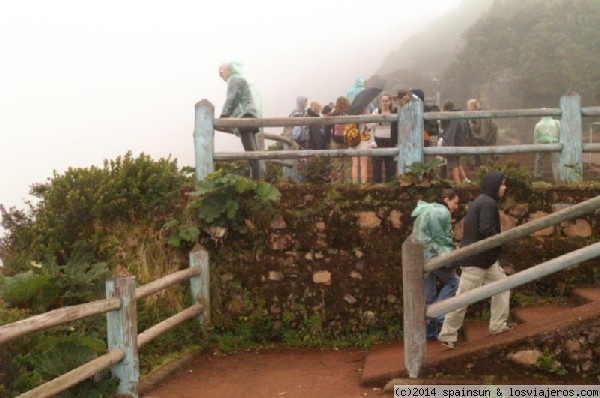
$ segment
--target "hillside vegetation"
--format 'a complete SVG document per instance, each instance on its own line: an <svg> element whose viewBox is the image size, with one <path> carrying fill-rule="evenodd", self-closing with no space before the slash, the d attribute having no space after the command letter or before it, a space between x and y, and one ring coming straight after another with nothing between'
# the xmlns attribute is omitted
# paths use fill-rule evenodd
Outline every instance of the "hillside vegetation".
<svg viewBox="0 0 600 398"><path fill-rule="evenodd" d="M371 84L381 84L392 93L401 88L422 87L429 97L439 90L443 99L452 98L459 104L472 97L481 98L486 108L505 108L558 106L558 99L569 89L581 94L583 106L594 106L600 99L600 0L495 0L488 11L483 13L479 19L470 21L464 10L475 10L468 0L460 8L442 17L420 35L407 40L400 49L390 54L384 62L378 74L370 79ZM457 39L458 30L462 30L461 38Z"/></svg>

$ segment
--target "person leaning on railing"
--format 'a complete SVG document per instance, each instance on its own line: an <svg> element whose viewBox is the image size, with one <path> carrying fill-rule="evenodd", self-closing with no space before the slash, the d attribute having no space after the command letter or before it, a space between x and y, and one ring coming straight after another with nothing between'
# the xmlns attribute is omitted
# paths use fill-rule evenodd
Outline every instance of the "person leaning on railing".
<svg viewBox="0 0 600 398"><path fill-rule="evenodd" d="M536 125L534 131L534 144L547 144L558 143L559 139L560 122L548 116L542 118ZM534 166L534 179L543 179L544 160L548 154L547 152L538 152L536 154ZM552 170L554 181L558 181L559 179L558 171L560 162L560 153L555 152L550 153Z"/></svg>
<svg viewBox="0 0 600 398"><path fill-rule="evenodd" d="M227 82L227 96L220 117L225 118L229 117L254 118L260 117L260 113L257 109L253 93L246 79L241 74L241 64L234 62L222 63L219 68L219 74L223 80ZM233 129L225 128L221 128L220 131L233 133L240 138L245 151L256 151L258 147L255 134L259 132L258 127L242 127ZM260 179L260 163L258 159L249 160L251 168L252 177L255 181Z"/></svg>
<svg viewBox="0 0 600 398"><path fill-rule="evenodd" d="M397 146L398 142L397 122L380 122L374 125L373 132L376 148L388 148ZM373 181L376 183L383 183L383 166L385 166L385 181L390 182L394 177L396 173L396 164L393 156L376 156L372 157L373 175ZM392 96L388 93L383 93L380 102L380 107L374 110L372 114L381 114L386 115L395 114L397 111L393 105Z"/></svg>
<svg viewBox="0 0 600 398"><path fill-rule="evenodd" d="M346 182L350 181L351 167L349 164L349 159L344 157L334 157L331 162L332 168L332 183ZM344 132L345 124L335 124L332 131L330 146L331 149L347 149L348 147L345 142L344 137ZM341 96L337 98L334 109L330 116L345 116L350 107L350 102L347 97Z"/></svg>

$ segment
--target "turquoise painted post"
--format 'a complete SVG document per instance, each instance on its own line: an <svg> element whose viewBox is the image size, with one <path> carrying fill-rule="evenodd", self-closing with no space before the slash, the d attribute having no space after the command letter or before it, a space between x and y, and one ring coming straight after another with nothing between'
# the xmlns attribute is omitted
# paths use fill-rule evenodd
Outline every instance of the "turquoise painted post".
<svg viewBox="0 0 600 398"><path fill-rule="evenodd" d="M116 297L121 299L122 304L120 309L116 311L107 312L107 339L109 351L115 349L119 348L123 350L125 354L125 358L111 368L112 372L120 381L117 391L120 394L128 395L134 398L138 398L139 372L139 364L137 338L138 334L137 321L137 307L135 289L135 277L118 277L109 279L106 283L106 297L111 298Z"/></svg>
<svg viewBox="0 0 600 398"><path fill-rule="evenodd" d="M583 156L583 143L582 122L580 96L577 93L569 92L561 97L560 104L562 111L559 138L559 143L563 144L563 149L560 155L559 176L560 182L569 183L574 183L581 182L583 177L583 166L582 162Z"/></svg>
<svg viewBox="0 0 600 398"><path fill-rule="evenodd" d="M200 245L196 244L190 253L189 259L190 267L194 267L196 266L201 268L201 274L190 279L191 290L195 305L197 303L203 304L204 308L203 313L199 315L199 321L204 332L206 333L211 320L210 313L211 304L210 295L210 265L208 252Z"/></svg>
<svg viewBox="0 0 600 398"><path fill-rule="evenodd" d="M284 178L288 178L295 182L299 182L298 167L298 159L291 159L292 167L283 167L282 173ZM293 140L291 133L284 129L282 136L290 140ZM285 142L284 141L283 146L283 150L292 150L296 149L291 145Z"/></svg>
<svg viewBox="0 0 600 398"><path fill-rule="evenodd" d="M213 124L214 116L214 106L208 100L204 99L195 104L195 125L194 132L195 154L195 172L197 181L203 180L206 176L214 171L214 161L213 157L214 151L214 128Z"/></svg>
<svg viewBox="0 0 600 398"><path fill-rule="evenodd" d="M415 162L424 162L424 156L423 150L424 144L423 140L424 122L423 116L424 110L423 102L419 99L414 98L411 102L399 108L398 113L398 148L399 154L397 168L399 175L405 174L408 170L408 166Z"/></svg>

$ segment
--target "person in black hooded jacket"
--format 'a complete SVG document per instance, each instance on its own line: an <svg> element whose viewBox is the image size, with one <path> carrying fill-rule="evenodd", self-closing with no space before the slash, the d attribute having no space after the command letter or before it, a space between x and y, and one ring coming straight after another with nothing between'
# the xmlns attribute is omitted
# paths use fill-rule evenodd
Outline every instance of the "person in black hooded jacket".
<svg viewBox="0 0 600 398"><path fill-rule="evenodd" d="M492 171L483 176L481 183L480 194L469 207L464 220L464 235L461 243L463 247L486 239L501 232L498 202L504 195L506 188L504 175L498 171ZM486 284L507 278L498 261L502 248L498 246L460 261L459 263L462 271L456 296ZM489 328L490 334L498 334L512 329L515 325L506 323L509 315L510 290L496 294L491 299L491 310ZM462 325L468 307L464 307L446 314L438 340L448 347L454 349L457 345L458 331Z"/></svg>

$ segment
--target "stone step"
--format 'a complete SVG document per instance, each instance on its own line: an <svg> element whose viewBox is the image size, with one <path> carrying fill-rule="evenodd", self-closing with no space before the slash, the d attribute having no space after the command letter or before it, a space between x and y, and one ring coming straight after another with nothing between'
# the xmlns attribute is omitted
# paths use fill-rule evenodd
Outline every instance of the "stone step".
<svg viewBox="0 0 600 398"><path fill-rule="evenodd" d="M488 333L488 322L467 320L465 325L467 341L456 349L448 349L438 342L428 342L426 346L425 362L422 368L420 377L425 377L429 374L434 374L436 367L452 364L456 361L473 361L478 357L489 355L492 350L545 333L552 333L558 330L593 319L600 318L600 288L577 288L573 294L581 298L582 305L561 305L549 304L532 307L518 307L511 310L512 317L518 324L516 328L508 332L493 336ZM393 378L408 377L404 364L404 353L402 340L374 346L367 355L361 376L361 384L365 386L382 387Z"/></svg>

